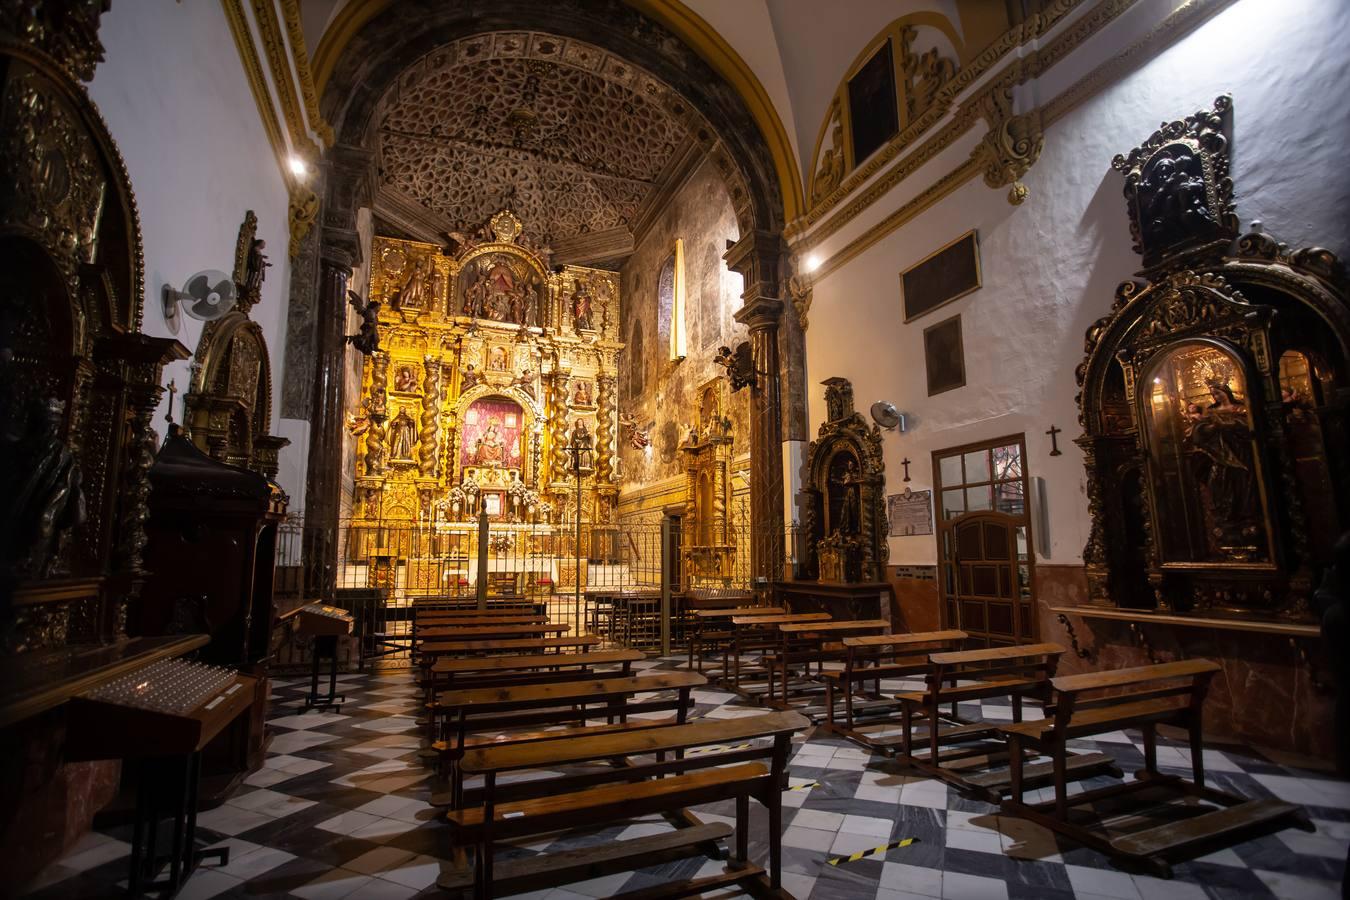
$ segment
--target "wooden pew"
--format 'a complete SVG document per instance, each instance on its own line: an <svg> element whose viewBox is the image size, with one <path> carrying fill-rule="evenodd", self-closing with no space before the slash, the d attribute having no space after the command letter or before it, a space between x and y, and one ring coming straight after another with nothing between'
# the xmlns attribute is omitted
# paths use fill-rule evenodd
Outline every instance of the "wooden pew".
<svg viewBox="0 0 1350 900"><path fill-rule="evenodd" d="M831 615L824 613L784 613L773 615L751 614L731 618L732 638L723 645L722 673L731 672L730 689L750 699L769 690L767 685L761 690L747 690L741 683L746 676L767 676L767 670L763 664L762 654L777 647L779 640L777 625L802 622L822 622L831 620ZM743 655L756 652L760 654L760 664L755 666L743 666Z"/></svg>
<svg viewBox="0 0 1350 900"><path fill-rule="evenodd" d="M429 713L435 713L437 691L492 687L505 687L521 684L630 676L632 662L646 658L640 651L622 650L609 650L577 653L543 653L507 656L503 655L436 659L425 675L424 688L425 705ZM432 742L419 754L423 760L440 763L447 748L446 742L433 737ZM424 725L434 724L434 714L418 722Z"/></svg>
<svg viewBox="0 0 1350 900"><path fill-rule="evenodd" d="M867 727L901 724L893 715L901 709L900 701L882 698L880 680L924 677L929 670L928 654L959 650L969 635L957 629L930 632L843 637L845 660L843 670L829 670L823 673L826 687L825 729L838 733L869 749L894 753L899 742L899 737L874 737L861 731L860 718L865 717ZM844 723L840 726L835 718L836 705L841 695L844 702ZM869 694L861 689L869 681L875 685Z"/></svg>
<svg viewBox="0 0 1350 900"><path fill-rule="evenodd" d="M425 640L420 648L421 652L429 656L475 654L514 654L553 651L580 650L598 645L602 639L592 634L564 635L556 637L532 637L507 640L481 640L477 639L455 640Z"/></svg>
<svg viewBox="0 0 1350 900"><path fill-rule="evenodd" d="M691 623L687 627L691 633L688 648L689 668L707 674L710 670L721 676L726 674L719 669L708 669L704 667L703 656L705 648L719 651L734 633L729 621L736 617L767 615L782 615L787 613L786 608L778 607L735 606L729 607L697 608L690 612Z"/></svg>
<svg viewBox="0 0 1350 900"><path fill-rule="evenodd" d="M729 835L725 826L705 826L687 812L687 807L730 799L736 800L736 840L731 862L722 874L639 891L638 897L684 897L737 887L755 896L770 896L781 889L782 790L786 787L787 759L792 735L809 725L805 718L791 711L725 720L710 720L622 733L584 736L470 750L461 763L464 773L483 777L482 802L446 813L457 843L476 847L474 869L444 874L437 885L446 891L473 888L476 899L542 889L696 855L715 839ZM689 826L673 832L495 865L493 842L575 827L580 823L601 827L651 813L679 816ZM769 872L748 861L750 798L768 809ZM499 777L526 770L555 770L583 764L623 759L624 765L539 780L499 784ZM766 738L772 742L720 753L686 754L699 747L750 742Z"/></svg>
<svg viewBox="0 0 1350 900"><path fill-rule="evenodd" d="M1011 750L998 736L1000 723L960 718L955 709L960 702L1007 697L1011 702L1014 722L1022 722L1023 699L1049 701L1052 677L1064 648L1052 642L930 654L925 690L898 694L902 707L901 752L905 761L939 777L967 793L996 804L1011 786L1012 770L1002 766ZM1103 753L1074 755L1067 763L1067 772L1076 780L1106 772L1119 773L1114 761ZM916 718L926 721L926 750L915 751L913 738ZM949 702L954 709L945 725L939 709ZM1033 767L1035 779L1047 777L1048 771ZM955 745L944 751L943 745Z"/></svg>
<svg viewBox="0 0 1350 900"><path fill-rule="evenodd" d="M418 639L423 641L438 640L470 640L509 639L564 634L571 630L571 626L566 624L540 623L532 624L477 625L471 626L443 625L422 629Z"/></svg>
<svg viewBox="0 0 1350 900"><path fill-rule="evenodd" d="M436 747L444 763L451 765L451 790L447 802L456 808L465 802L462 773L457 763L467 748L484 743L503 745L587 733L638 730L663 724L683 724L692 705L691 690L708 684L706 678L696 673L673 671L644 676L626 676L585 680L568 680L494 688L476 688L442 692L430 709L438 725ZM574 726L565 730L503 732L507 729L562 725ZM631 715L669 711L674 719L628 719ZM674 692L676 696L634 699L637 694ZM607 718L607 725L587 726L587 719ZM470 735L487 730L490 735L471 739Z"/></svg>
<svg viewBox="0 0 1350 900"><path fill-rule="evenodd" d="M824 673L823 664L844 659L844 647L837 641L847 636L864 634L870 632L888 632L891 626L890 621L879 619L861 620L838 620L815 623L805 622L785 622L777 625L781 641L775 651L766 654L765 665L768 672L769 691L765 702L772 704L780 701L785 707L789 701L790 672L798 665L805 665L806 684L815 685L820 683L810 680L810 666L814 661L819 676ZM775 701L775 680L781 685L782 700Z"/></svg>
<svg viewBox="0 0 1350 900"><path fill-rule="evenodd" d="M1275 799L1250 800L1237 794L1206 787L1203 764L1202 709L1209 682L1221 667L1210 660L1196 659L1102 672L1052 678L1054 700L1045 720L1000 726L1011 748L1011 794L1003 803L1004 812L1028 818L1111 857L1118 864L1143 868L1160 877L1171 877L1169 859L1291 825L1310 831L1315 830L1304 808ZM1144 734L1145 764L1133 781L1069 796L1066 787L1072 758L1066 744L1069 740L1138 727ZM1157 810L1150 810L1151 827L1122 836L1091 829L1093 813L1079 808L1101 800L1147 791L1177 793L1216 804L1220 809L1195 816L1196 807L1188 804L1185 817L1159 823ZM1193 779L1160 773L1157 767L1156 732L1158 725L1173 725L1188 732ZM1024 803L1023 793L1030 785L1020 755L1024 747L1051 756L1055 799L1044 803ZM1119 824L1120 809L1112 808L1112 819Z"/></svg>

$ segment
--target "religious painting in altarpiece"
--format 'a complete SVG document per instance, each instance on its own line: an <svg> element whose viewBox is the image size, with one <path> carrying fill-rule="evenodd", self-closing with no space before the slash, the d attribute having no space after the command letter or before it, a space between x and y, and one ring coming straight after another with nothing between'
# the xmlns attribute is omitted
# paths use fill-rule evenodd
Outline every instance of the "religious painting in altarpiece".
<svg viewBox="0 0 1350 900"><path fill-rule="evenodd" d="M616 273L572 265L550 271L545 258L521 239L522 223L505 209L448 256L439 245L381 237L374 238L369 300L380 302L381 349L366 359L360 396L352 399L351 419L361 422L355 465L356 496L347 547L349 560L379 551L411 554L413 544L431 548L434 555L453 557L485 509L497 535L518 532L516 546L538 553L555 546L553 532L564 530L563 511L575 508L576 479L565 448L579 420L594 438L594 460L582 479L584 519L589 527L612 525L618 485L616 464L617 402L615 371L622 344L618 339L620 292ZM382 535L389 526L426 537L394 549Z"/></svg>

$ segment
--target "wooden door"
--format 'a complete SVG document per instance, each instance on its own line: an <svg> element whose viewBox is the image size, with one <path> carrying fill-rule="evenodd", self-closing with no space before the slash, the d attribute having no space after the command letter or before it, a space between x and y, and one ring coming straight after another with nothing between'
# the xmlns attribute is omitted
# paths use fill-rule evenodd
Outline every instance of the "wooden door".
<svg viewBox="0 0 1350 900"><path fill-rule="evenodd" d="M938 518L939 577L944 627L959 628L970 634L973 645L988 647L1033 642L1039 637L1033 590L1033 558L1022 437L1018 436L934 453L936 507Z"/></svg>

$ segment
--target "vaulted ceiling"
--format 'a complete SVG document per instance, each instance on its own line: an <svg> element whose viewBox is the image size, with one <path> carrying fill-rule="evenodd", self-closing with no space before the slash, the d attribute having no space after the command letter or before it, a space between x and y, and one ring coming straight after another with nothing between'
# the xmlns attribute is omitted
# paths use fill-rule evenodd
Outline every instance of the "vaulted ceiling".
<svg viewBox="0 0 1350 900"><path fill-rule="evenodd" d="M538 247L564 248L596 244L578 255L595 261L628 243L661 201L666 188L687 170L700 142L709 141L708 127L681 97L651 75L591 44L546 34L513 32L474 36L441 47L410 65L383 99L378 110L381 187L376 213L411 232L471 232L504 206L512 209L524 223L526 240Z"/></svg>

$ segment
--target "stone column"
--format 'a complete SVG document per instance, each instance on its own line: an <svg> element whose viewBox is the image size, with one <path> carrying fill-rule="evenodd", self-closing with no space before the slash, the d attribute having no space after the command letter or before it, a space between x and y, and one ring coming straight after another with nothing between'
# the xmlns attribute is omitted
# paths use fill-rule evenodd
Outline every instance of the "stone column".
<svg viewBox="0 0 1350 900"><path fill-rule="evenodd" d="M750 432L751 576L755 583L783 578L784 536L781 379L779 357L779 326L785 304L777 297L779 260L783 250L780 234L755 231L730 246L724 256L729 268L741 274L744 282L743 305L734 317L749 329L755 377L750 389Z"/></svg>
<svg viewBox="0 0 1350 900"><path fill-rule="evenodd" d="M306 597L331 599L336 583L337 561L337 534L340 503L344 401L344 349L348 283L352 274L353 254L336 242L325 240L321 256L314 354L315 358L310 413L310 435L306 487L304 556Z"/></svg>

